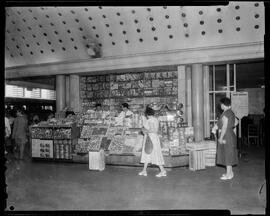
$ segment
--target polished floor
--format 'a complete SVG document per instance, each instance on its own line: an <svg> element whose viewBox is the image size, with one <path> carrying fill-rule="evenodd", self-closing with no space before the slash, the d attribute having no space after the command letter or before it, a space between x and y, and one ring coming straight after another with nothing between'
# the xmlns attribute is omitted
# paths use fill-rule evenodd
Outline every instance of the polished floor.
<svg viewBox="0 0 270 216"><path fill-rule="evenodd" d="M141 167L128 167L106 166L105 171L88 171L88 164L61 163L45 162L33 162L27 155L24 161L15 160L12 155L8 155L9 161L7 165L6 178L8 189L7 210L13 209L16 210L159 210L164 209L168 210L189 209L229 209L232 214L265 214L265 187L262 186L265 180L265 172L264 149L252 146L247 149L245 154L243 154L238 166L234 168L235 177L229 181L222 181L219 178L224 171L223 167L209 167L204 170L194 172L185 167L175 168L168 171L168 176L161 178L154 177L158 170L157 168L149 168L147 177L137 175Z"/></svg>

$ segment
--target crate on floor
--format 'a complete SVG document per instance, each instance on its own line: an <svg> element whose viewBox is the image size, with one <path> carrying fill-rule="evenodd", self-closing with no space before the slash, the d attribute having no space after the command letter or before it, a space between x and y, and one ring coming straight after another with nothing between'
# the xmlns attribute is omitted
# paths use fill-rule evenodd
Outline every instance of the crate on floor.
<svg viewBox="0 0 270 216"><path fill-rule="evenodd" d="M204 150L191 150L189 153L189 169L193 171L205 169L205 157L206 151Z"/></svg>
<svg viewBox="0 0 270 216"><path fill-rule="evenodd" d="M101 151L89 151L89 170L97 170L101 171L105 169L105 159L104 150L99 150Z"/></svg>

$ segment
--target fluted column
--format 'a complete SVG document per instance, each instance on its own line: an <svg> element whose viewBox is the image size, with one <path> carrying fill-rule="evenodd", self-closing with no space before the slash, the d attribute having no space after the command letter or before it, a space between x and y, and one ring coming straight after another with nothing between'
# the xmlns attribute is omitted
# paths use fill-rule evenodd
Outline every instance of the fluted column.
<svg viewBox="0 0 270 216"><path fill-rule="evenodd" d="M203 69L202 64L193 64L192 67L192 75L191 79L192 93L192 121L194 129L194 131L195 141L199 141L203 140L204 136L204 100L203 102L204 97L203 90Z"/></svg>
<svg viewBox="0 0 270 216"><path fill-rule="evenodd" d="M73 110L75 112L80 112L81 109L80 104L80 96L79 79L79 75L70 75L69 79L70 81L70 83L69 88L70 88L69 92L69 96L70 106Z"/></svg>
<svg viewBox="0 0 270 216"><path fill-rule="evenodd" d="M69 100L70 96L70 79L69 75L66 75L65 79L66 77L66 83L65 81L66 87L66 107L69 107L70 105L70 100L69 102L70 98Z"/></svg>
<svg viewBox="0 0 270 216"><path fill-rule="evenodd" d="M65 79L65 75L56 75L56 112L62 111L65 106L65 90L66 92L65 87L66 86Z"/></svg>

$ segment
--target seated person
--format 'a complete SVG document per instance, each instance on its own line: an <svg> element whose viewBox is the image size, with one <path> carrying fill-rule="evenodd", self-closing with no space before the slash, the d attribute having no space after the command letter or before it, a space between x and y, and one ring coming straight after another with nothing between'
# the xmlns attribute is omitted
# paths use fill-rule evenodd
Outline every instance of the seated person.
<svg viewBox="0 0 270 216"><path fill-rule="evenodd" d="M96 118L102 118L103 116L103 111L100 103L97 103L95 106L95 114Z"/></svg>
<svg viewBox="0 0 270 216"><path fill-rule="evenodd" d="M116 125L119 125L124 126L125 122L127 122L132 119L133 115L133 112L129 110L129 105L127 103L123 103L122 106L122 111L115 120L116 120Z"/></svg>

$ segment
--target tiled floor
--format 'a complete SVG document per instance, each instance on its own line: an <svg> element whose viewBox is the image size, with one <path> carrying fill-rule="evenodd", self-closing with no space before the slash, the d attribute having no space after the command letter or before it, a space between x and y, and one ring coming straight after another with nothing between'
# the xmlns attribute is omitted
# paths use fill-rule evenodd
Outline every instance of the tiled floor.
<svg viewBox="0 0 270 216"><path fill-rule="evenodd" d="M180 168L175 168L168 172L168 176L163 178L158 178L154 176L158 172L157 168L149 168L147 177L137 175L141 168L137 167L124 167L106 166L105 171L88 171L88 164L32 162L29 158L23 161L19 161L12 159L7 165L6 178L8 186L7 190L8 194L7 207L8 211L12 205L17 210L135 210L186 209L229 209L232 214L264 214L265 210L265 186L260 196L259 191L265 179L264 173L265 173L264 151L262 148L250 147L247 151L247 155L243 155L238 166L234 168L235 177L230 181L223 181L218 179L225 170L221 167L209 167L204 170L194 172L184 167Z"/></svg>

